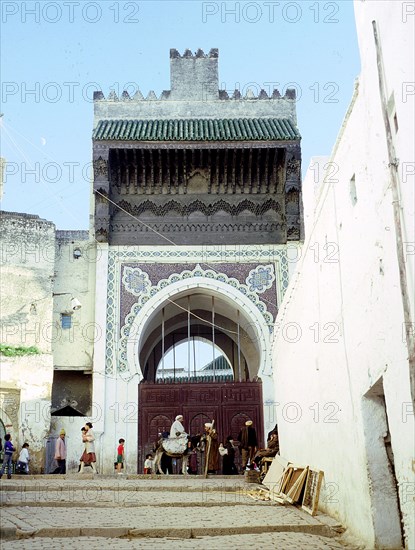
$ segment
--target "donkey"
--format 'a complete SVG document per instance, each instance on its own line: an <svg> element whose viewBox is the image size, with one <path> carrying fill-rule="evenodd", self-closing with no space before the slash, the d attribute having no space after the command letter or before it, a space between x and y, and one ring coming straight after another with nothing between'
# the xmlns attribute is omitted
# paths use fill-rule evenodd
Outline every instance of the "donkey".
<svg viewBox="0 0 415 550"><path fill-rule="evenodd" d="M170 440L166 439L160 438L157 444L155 451L154 469L155 473L165 474L161 469L161 461L163 454L175 458L182 458L182 474L187 476L188 472L189 456L191 451L196 450L203 452L204 448L204 436L199 434L195 436L187 436L187 445L183 452L179 453L170 451L165 448L165 442Z"/></svg>

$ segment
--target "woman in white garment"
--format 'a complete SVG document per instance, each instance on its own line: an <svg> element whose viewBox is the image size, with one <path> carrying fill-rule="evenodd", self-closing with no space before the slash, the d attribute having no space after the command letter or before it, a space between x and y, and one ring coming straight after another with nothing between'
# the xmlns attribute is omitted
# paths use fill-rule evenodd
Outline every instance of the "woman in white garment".
<svg viewBox="0 0 415 550"><path fill-rule="evenodd" d="M79 473L80 472L81 474L84 470L85 463L89 463L94 473L98 473L95 466L96 461L95 446L94 442L95 440L94 434L92 430L93 426L92 423L89 422L85 424L85 430L83 440L85 443L85 448L83 453L81 457L81 464Z"/></svg>

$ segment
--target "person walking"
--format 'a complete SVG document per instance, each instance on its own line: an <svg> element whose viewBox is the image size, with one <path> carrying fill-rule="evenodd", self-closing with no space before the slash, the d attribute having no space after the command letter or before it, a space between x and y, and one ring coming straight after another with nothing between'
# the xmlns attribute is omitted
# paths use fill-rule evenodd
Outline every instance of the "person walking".
<svg viewBox="0 0 415 550"><path fill-rule="evenodd" d="M52 473L55 474L66 474L66 460L67 454L66 443L65 439L66 433L64 429L61 429L58 437L55 444L55 452L54 457L57 462L58 466Z"/></svg>
<svg viewBox="0 0 415 550"><path fill-rule="evenodd" d="M81 457L81 465L79 473L83 473L85 464L89 463L94 473L98 473L95 466L96 461L95 446L94 442L95 438L94 434L92 430L93 426L92 423L89 422L85 424L85 430L83 438L85 441L85 448Z"/></svg>
<svg viewBox="0 0 415 550"><path fill-rule="evenodd" d="M84 449L85 451L86 439L86 431L87 431L85 427L82 427L81 430L81 436ZM81 463L82 455L78 466L78 473L80 473L82 461ZM89 466L89 464L85 463L84 466Z"/></svg>
<svg viewBox="0 0 415 550"><path fill-rule="evenodd" d="M4 456L3 463L2 467L0 471L0 480L3 475L6 468L7 468L7 479L11 479L12 462L12 458L13 454L16 450L11 441L12 439L11 434L7 433L4 438L5 439L4 450Z"/></svg>
<svg viewBox="0 0 415 550"><path fill-rule="evenodd" d="M241 430L238 436L238 440L240 443L240 447L242 458L242 472L246 469L247 464L252 462L258 446L256 430L253 426L252 420L245 421L245 426Z"/></svg>
<svg viewBox="0 0 415 550"><path fill-rule="evenodd" d="M119 444L117 450L117 473L119 474L123 473L121 471L125 457L124 454L124 445L125 441L123 438L119 439Z"/></svg>

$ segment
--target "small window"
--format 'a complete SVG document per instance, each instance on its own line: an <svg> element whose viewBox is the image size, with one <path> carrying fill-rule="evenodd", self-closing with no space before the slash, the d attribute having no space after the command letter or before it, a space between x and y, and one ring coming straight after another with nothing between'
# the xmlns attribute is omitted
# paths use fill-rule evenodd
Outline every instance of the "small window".
<svg viewBox="0 0 415 550"><path fill-rule="evenodd" d="M70 329L72 325L72 316L68 314L61 314L61 325L62 329Z"/></svg>
<svg viewBox="0 0 415 550"><path fill-rule="evenodd" d="M353 206L357 203L357 196L355 179L355 175L353 175L350 181L350 187L349 185L350 195L350 199Z"/></svg>

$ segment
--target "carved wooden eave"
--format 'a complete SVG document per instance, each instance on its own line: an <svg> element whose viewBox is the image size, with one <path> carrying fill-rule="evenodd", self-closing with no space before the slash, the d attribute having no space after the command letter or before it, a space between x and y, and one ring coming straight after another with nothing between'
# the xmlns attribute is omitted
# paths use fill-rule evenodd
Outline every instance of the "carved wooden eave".
<svg viewBox="0 0 415 550"><path fill-rule="evenodd" d="M185 234L187 228L194 240L202 239L201 244L245 241L244 233L249 235L248 240L254 242L283 242L301 239L301 217L300 140L257 141L177 142L133 142L113 140L94 142L94 189L96 196L95 219L96 239L119 244L166 244L156 233L162 233L178 244L187 243L187 237L175 239L169 233ZM210 234L209 238L201 237L199 233ZM234 234L226 240L226 232ZM145 224L138 228L140 218Z"/></svg>

